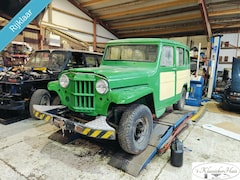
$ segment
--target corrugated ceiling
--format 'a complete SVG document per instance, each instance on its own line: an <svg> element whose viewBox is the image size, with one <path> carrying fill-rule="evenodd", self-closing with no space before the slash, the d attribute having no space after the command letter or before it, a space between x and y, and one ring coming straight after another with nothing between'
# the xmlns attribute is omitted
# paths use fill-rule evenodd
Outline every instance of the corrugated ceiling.
<svg viewBox="0 0 240 180"><path fill-rule="evenodd" d="M140 37L167 37L197 35L205 35L221 33L240 32L240 0L67 0L84 12L119 38ZM29 0L6 0L1 3L0 10L0 15L3 17L8 18L15 15L18 10L26 4Z"/></svg>
<svg viewBox="0 0 240 180"><path fill-rule="evenodd" d="M211 32L213 34L231 32L238 32L240 29L240 0L146 0L79 0L67 0L70 2L101 24L119 38L140 37L166 37L196 35L207 35Z"/></svg>

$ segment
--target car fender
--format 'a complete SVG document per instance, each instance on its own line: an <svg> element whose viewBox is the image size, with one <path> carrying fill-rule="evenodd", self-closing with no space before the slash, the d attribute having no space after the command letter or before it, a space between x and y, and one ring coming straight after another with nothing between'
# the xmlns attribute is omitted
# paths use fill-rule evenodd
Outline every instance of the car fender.
<svg viewBox="0 0 240 180"><path fill-rule="evenodd" d="M152 88L150 88L146 86L134 86L136 87L132 87L117 89L113 90L110 92L110 96L113 103L120 104L128 104L133 102L153 92Z"/></svg>
<svg viewBox="0 0 240 180"><path fill-rule="evenodd" d="M56 79L56 81L53 81L49 82L47 87L49 91L54 91L58 92L58 90L60 87L59 88L59 83Z"/></svg>

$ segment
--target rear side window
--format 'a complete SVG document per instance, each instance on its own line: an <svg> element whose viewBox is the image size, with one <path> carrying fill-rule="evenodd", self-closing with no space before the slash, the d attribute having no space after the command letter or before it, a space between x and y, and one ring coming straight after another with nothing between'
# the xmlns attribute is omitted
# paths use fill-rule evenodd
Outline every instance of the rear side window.
<svg viewBox="0 0 240 180"><path fill-rule="evenodd" d="M184 52L183 48L177 48L176 51L176 65L179 66L183 66L184 64Z"/></svg>
<svg viewBox="0 0 240 180"><path fill-rule="evenodd" d="M162 49L161 60L160 65L163 66L168 67L172 67L173 65L173 61L174 57L173 59L174 55L173 57L174 53L173 48L172 46L163 46Z"/></svg>

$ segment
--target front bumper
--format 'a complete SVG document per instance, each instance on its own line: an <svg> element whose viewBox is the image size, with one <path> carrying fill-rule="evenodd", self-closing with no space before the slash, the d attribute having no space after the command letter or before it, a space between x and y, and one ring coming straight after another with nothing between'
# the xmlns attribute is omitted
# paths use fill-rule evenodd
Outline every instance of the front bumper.
<svg viewBox="0 0 240 180"><path fill-rule="evenodd" d="M240 97L229 96L228 95L226 99L225 97L225 102L232 107L240 109Z"/></svg>
<svg viewBox="0 0 240 180"><path fill-rule="evenodd" d="M108 125L106 121L106 116L100 116L95 119L84 124L84 123L77 122L70 119L68 119L62 116L57 115L57 111L58 112L62 110L67 108L66 107L61 105L57 106L51 106L33 105L34 112L34 116L38 119L49 121L51 121L51 123L57 127L61 128L62 130L66 130L74 132L90 137L94 138L103 139L116 140L116 133L115 129Z"/></svg>

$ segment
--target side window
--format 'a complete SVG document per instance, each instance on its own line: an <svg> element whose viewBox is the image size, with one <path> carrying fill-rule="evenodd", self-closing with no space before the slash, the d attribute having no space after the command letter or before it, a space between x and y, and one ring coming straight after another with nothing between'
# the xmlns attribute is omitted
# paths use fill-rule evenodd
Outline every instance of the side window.
<svg viewBox="0 0 240 180"><path fill-rule="evenodd" d="M179 66L183 66L184 64L184 50L181 48L177 48L176 51L176 65Z"/></svg>
<svg viewBox="0 0 240 180"><path fill-rule="evenodd" d="M67 65L68 69L70 68L74 68L83 67L85 63L83 58L82 53L74 52L72 52L72 54L71 58L68 63Z"/></svg>
<svg viewBox="0 0 240 180"><path fill-rule="evenodd" d="M92 54L85 54L86 63L88 67L97 67L98 65L97 61L96 60L96 56Z"/></svg>
<svg viewBox="0 0 240 180"><path fill-rule="evenodd" d="M173 47L171 46L163 46L162 49L161 60L160 64L161 66L165 66L169 67L173 66Z"/></svg>

